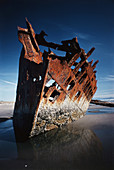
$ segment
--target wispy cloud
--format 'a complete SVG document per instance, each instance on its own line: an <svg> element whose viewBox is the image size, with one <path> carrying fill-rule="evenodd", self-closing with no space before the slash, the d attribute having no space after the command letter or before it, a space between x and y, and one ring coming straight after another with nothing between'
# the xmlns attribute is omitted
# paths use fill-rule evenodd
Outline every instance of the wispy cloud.
<svg viewBox="0 0 114 170"><path fill-rule="evenodd" d="M95 38L96 40L95 35L81 32L73 32L73 36L77 37L78 39L85 40L91 43L95 46L99 46L104 45L100 42L96 42L95 40Z"/></svg>
<svg viewBox="0 0 114 170"><path fill-rule="evenodd" d="M114 98L114 94L97 94L99 95L95 95L94 98Z"/></svg>
<svg viewBox="0 0 114 170"><path fill-rule="evenodd" d="M114 75L109 75L105 77L102 77L98 80L101 81L114 81Z"/></svg>
<svg viewBox="0 0 114 170"><path fill-rule="evenodd" d="M113 74L109 74L111 75L107 75L106 77L100 77L98 83L99 81L98 89L94 97L97 98L114 98L114 85L113 87L114 83L114 75Z"/></svg>
<svg viewBox="0 0 114 170"><path fill-rule="evenodd" d="M96 42L93 44L96 46L102 46L103 44L104 43Z"/></svg>
<svg viewBox="0 0 114 170"><path fill-rule="evenodd" d="M3 81L1 82L8 84L17 86L15 85L17 84L9 81L8 81L0 79L0 81Z"/></svg>
<svg viewBox="0 0 114 170"><path fill-rule="evenodd" d="M102 90L103 93L110 92L114 91L114 87L113 89L110 89Z"/></svg>
<svg viewBox="0 0 114 170"><path fill-rule="evenodd" d="M74 32L74 35L83 40L89 40L94 37L90 34L78 32Z"/></svg>
<svg viewBox="0 0 114 170"><path fill-rule="evenodd" d="M17 73L0 73L0 76L8 76L17 75Z"/></svg>

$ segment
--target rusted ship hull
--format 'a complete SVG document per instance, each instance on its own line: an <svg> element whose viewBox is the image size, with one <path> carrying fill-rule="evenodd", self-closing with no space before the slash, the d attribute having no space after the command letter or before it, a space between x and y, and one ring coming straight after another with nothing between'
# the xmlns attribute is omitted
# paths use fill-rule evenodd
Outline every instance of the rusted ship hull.
<svg viewBox="0 0 114 170"><path fill-rule="evenodd" d="M92 66L92 61L88 63L87 59L91 54L93 52L94 48L93 48L86 54L83 49L81 49L77 41L77 38L71 39L73 40L62 41L62 45L47 42L44 38L45 34L43 31L39 34L35 34L33 29L30 23L27 21L27 29L18 28L18 34L20 42L24 45L21 53L19 67L19 76L17 90L17 94L14 111L14 128L18 141L21 137L25 139L32 136L37 135L42 132L57 128L78 119L78 118L83 117L96 90L97 89L96 84L97 83L95 74L96 72L94 70L98 61L96 61ZM47 46L48 47L63 51L66 51L66 56L62 57L56 55L50 51L42 53L39 48L39 45ZM80 59L79 63L77 61Z"/></svg>

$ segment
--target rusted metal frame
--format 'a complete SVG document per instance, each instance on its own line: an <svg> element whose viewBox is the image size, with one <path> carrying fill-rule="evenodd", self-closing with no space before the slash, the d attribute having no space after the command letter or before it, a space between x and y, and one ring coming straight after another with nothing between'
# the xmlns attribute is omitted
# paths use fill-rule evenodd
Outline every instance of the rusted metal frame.
<svg viewBox="0 0 114 170"><path fill-rule="evenodd" d="M87 88L85 93L87 98L88 95L90 90L91 91L92 90L91 85L91 83ZM88 82L88 84L89 84L89 83Z"/></svg>
<svg viewBox="0 0 114 170"><path fill-rule="evenodd" d="M93 96L96 90L94 91L95 86L96 88L97 80L95 80L96 74L95 76L96 71L92 71L95 69L96 65L99 61L98 60L93 64L92 68L89 64L89 70L91 70L92 75L90 76L89 72L88 75L90 77L90 81L93 93ZM89 63L92 64L92 63L93 62ZM92 80L93 77L93 82Z"/></svg>
<svg viewBox="0 0 114 170"><path fill-rule="evenodd" d="M57 86L49 87L49 88L45 95L49 97L50 97L50 95L54 92L52 91L57 90L60 94L57 99L57 102L61 102L65 99L64 98L66 95L67 94L63 91L62 92L63 88L57 83L61 88L59 91L56 87ZM50 77L50 79L54 79L55 80L49 72L49 69L47 69L48 74ZM45 100L47 100L46 97ZM46 82L47 84L47 79ZM65 95L63 94L65 93Z"/></svg>
<svg viewBox="0 0 114 170"><path fill-rule="evenodd" d="M91 86L90 81L88 80L85 85L84 90L85 95L86 95L88 90L89 86Z"/></svg>
<svg viewBox="0 0 114 170"><path fill-rule="evenodd" d="M90 84L87 88L85 92L85 93L87 96L88 98L88 94L90 93L91 90L92 92L92 96L94 94L93 87L92 89L91 83L90 81Z"/></svg>
<svg viewBox="0 0 114 170"><path fill-rule="evenodd" d="M87 85L88 85L89 81L89 79L87 75L86 80L82 88L84 92L85 93Z"/></svg>
<svg viewBox="0 0 114 170"><path fill-rule="evenodd" d="M60 93L60 94L57 99L58 104L59 103L63 102L66 96L66 94L64 90Z"/></svg>
<svg viewBox="0 0 114 170"><path fill-rule="evenodd" d="M92 85L92 90L94 90L95 86L96 88L97 80L94 79L91 83Z"/></svg>
<svg viewBox="0 0 114 170"><path fill-rule="evenodd" d="M90 54L89 52L88 56L92 55ZM71 80L72 82L72 79Z"/></svg>
<svg viewBox="0 0 114 170"><path fill-rule="evenodd" d="M75 96L78 91L82 92L80 88L73 88L73 92L75 93L71 96L71 92L68 92L70 93L65 95L68 95L70 99L74 102L77 98L76 96ZM80 109L83 114L84 114L84 113L80 107L75 103L79 109ZM81 97L81 92L78 98L78 102L80 97Z"/></svg>
<svg viewBox="0 0 114 170"><path fill-rule="evenodd" d="M97 86L94 86L93 91L93 93L94 95L97 89Z"/></svg>
<svg viewBox="0 0 114 170"><path fill-rule="evenodd" d="M32 123L33 125L33 129L32 129L34 132L35 125L37 120L38 112L39 105L42 100L43 104L53 104L54 102L55 101L59 103L63 101L67 95L72 101L77 100L75 103L77 106L81 111L83 113L81 106L84 101L86 97L89 103L89 101L96 90L95 71L92 70L96 67L97 61L93 64L94 65L90 67L90 65L92 65L92 60L88 65L87 59L91 54L94 49L94 48L89 51L86 56L85 51L79 47L78 43L76 44L73 40L62 42L64 44L62 45L51 43L49 43L45 41L44 37L41 37L41 42L43 46L47 45L55 48L55 49L62 50L68 52L69 56L64 57L64 58L56 56L56 55L48 53L45 57L44 53L42 54L39 50L38 42L36 40L36 36L34 31L28 21L27 22L28 26L27 24L28 29L24 29L19 32L20 35L22 35L23 39L22 45L23 44L25 50L25 54L24 58L36 63L37 64L41 63L44 68L45 72L43 71L42 76L42 87L39 87L40 94L39 96L39 100L37 99L38 95L33 95L34 99L36 101L32 101L32 97L31 97L31 101L27 101L29 99L27 98L25 99L23 104L26 106L26 103L28 102L29 105L33 105L32 109L28 111L34 114L34 119ZM49 88L44 90L46 83L50 80L48 79L52 78L55 80L55 84L53 83ZM26 70L25 77L26 81L29 81L29 74ZM32 76L35 71L34 68L30 68L30 71L33 71L31 74ZM81 60L77 65L76 61L80 56ZM80 99L82 96L84 92L85 97L80 101ZM72 71L72 65L76 66L74 70ZM61 89L57 89L57 84L59 85ZM49 100L50 97L53 97L52 101ZM80 108L78 105L79 100L80 102ZM59 71L59 67L61 63L61 68ZM53 60L57 61L57 63L54 63ZM51 67L53 67L52 73L51 71ZM79 68L81 68L81 72L79 72ZM32 84L31 83L30 86L30 90L32 86ZM71 88L68 89L68 84ZM56 96L56 91L59 92ZM26 92L26 87L25 85L25 94ZM90 72L88 74L88 68ZM46 97L45 99L44 95L45 93ZM48 76L50 73L51 77ZM70 45L67 43L70 42ZM47 60L47 63L44 62ZM83 74L87 74L87 76L85 75ZM38 88L37 86L34 87ZM31 92L29 93L32 93L32 89ZM43 61L42 59L43 56ZM74 72L76 69L75 73ZM34 91L36 90L35 88ZM23 102L22 100L21 103Z"/></svg>
<svg viewBox="0 0 114 170"><path fill-rule="evenodd" d="M64 88L64 85L63 85L64 83L61 84L60 82L58 82L57 78L56 78L57 76L55 77L53 75L51 75L51 72L50 75L51 75L51 77L57 82L57 84L59 84L60 87L63 89L67 96L69 96L72 101L72 97L70 96L71 92L73 89L76 89L77 91L80 91L75 88L75 86L73 87L73 89L70 90L69 92L66 90L66 88ZM72 73L75 78L75 75L72 73L72 71L70 73ZM83 112L81 108L79 108ZM58 97L58 100L59 100L59 97ZM77 84L75 84L77 86ZM51 62L51 61L50 61ZM50 66L49 67L50 67ZM68 76L69 77L69 76ZM72 76L71 76L72 77ZM80 90L81 91L81 90ZM78 105L77 105L78 106Z"/></svg>
<svg viewBox="0 0 114 170"><path fill-rule="evenodd" d="M87 97L88 101L90 101L90 99L91 99L93 95L91 94L90 93Z"/></svg>
<svg viewBox="0 0 114 170"><path fill-rule="evenodd" d="M91 98L93 96L93 92L91 88L89 88L87 92L87 97L89 101L89 97L91 94Z"/></svg>
<svg viewBox="0 0 114 170"><path fill-rule="evenodd" d="M91 49L87 54L87 58L92 54L95 49L93 46Z"/></svg>
<svg viewBox="0 0 114 170"><path fill-rule="evenodd" d="M84 71L84 73L85 73L85 72ZM72 82L72 79L71 80ZM73 90L73 89L72 88L72 90ZM80 94L80 96L81 96L81 95Z"/></svg>
<svg viewBox="0 0 114 170"><path fill-rule="evenodd" d="M49 88L46 94L45 94L47 98L46 97L46 102L48 99L48 102L51 95L54 91L54 90L58 90L56 88L56 86L51 86L53 87L49 87ZM52 101L52 103L53 103L53 102Z"/></svg>
<svg viewBox="0 0 114 170"><path fill-rule="evenodd" d="M93 96L95 92L96 91L90 91L88 95L88 99L90 100Z"/></svg>
<svg viewBox="0 0 114 170"><path fill-rule="evenodd" d="M87 85L89 84L89 77L87 75L85 85L82 87L84 88L82 88L84 93L87 100L89 101L88 94L87 92L90 90L91 92L91 89L89 85L87 89ZM89 88L90 88L90 89L89 90ZM84 103L84 102L83 101L83 103Z"/></svg>
<svg viewBox="0 0 114 170"><path fill-rule="evenodd" d="M84 92L84 87L85 87L88 80L89 80L88 77L88 76L83 80L85 81L80 84L79 83L77 84L79 88L77 89L76 94L79 90L80 92L80 96L78 98L79 101L82 96ZM78 99L76 98L75 96L74 100ZM85 95L86 97L86 94Z"/></svg>
<svg viewBox="0 0 114 170"><path fill-rule="evenodd" d="M57 99L57 102L61 102L65 100L64 99L66 95L72 100L72 97L71 99L70 94L71 92L68 93L61 87L63 89L63 93L60 93L60 94ZM83 112L81 108L79 108L78 104L77 106L81 111L82 112ZM77 91L79 91L79 89L73 88L74 89ZM53 79L55 80L54 77ZM81 93L81 88L80 91ZM62 101L61 99L62 97ZM59 91L58 90L58 92L59 92ZM73 101L74 101L74 100L73 99Z"/></svg>
<svg viewBox="0 0 114 170"><path fill-rule="evenodd" d="M79 82L79 81L86 72L86 70L83 70L85 71L81 74L80 72L80 79L78 78L79 79L74 79L75 85L70 91L69 94L71 99L75 93L76 94L79 90L81 92L80 95L79 100L82 95L82 92L81 86L82 88L81 84L83 84L83 81L80 85ZM84 80L85 82L85 79ZM75 99L76 99L76 98L75 97Z"/></svg>
<svg viewBox="0 0 114 170"><path fill-rule="evenodd" d="M97 89L97 87L95 87L94 90L94 95Z"/></svg>
<svg viewBox="0 0 114 170"><path fill-rule="evenodd" d="M94 74L93 70L89 64L88 65L88 66L84 68L86 69L88 78L89 78L92 90L93 92L94 86L96 86L95 73ZM92 80L93 77L93 82ZM89 73L88 71L89 69Z"/></svg>
<svg viewBox="0 0 114 170"><path fill-rule="evenodd" d="M81 76L81 74L80 72L81 77L86 73L87 73L86 68ZM83 80L86 82L88 80L89 80L88 74L87 77ZM78 86L82 87L81 86L82 83L83 89L84 87L85 82L84 85L83 82ZM82 94L81 92L79 99L81 98ZM79 79L78 82L79 82L81 78L80 79L78 78ZM75 97L75 99L76 99L76 98Z"/></svg>
<svg viewBox="0 0 114 170"><path fill-rule="evenodd" d="M74 87L74 88L69 91L69 95L70 99L72 99L72 97L74 102L74 98L77 92L78 92L80 88L79 89L79 84L77 82Z"/></svg>
<svg viewBox="0 0 114 170"><path fill-rule="evenodd" d="M70 90L70 98L72 98L74 93L75 94L75 92L77 93L79 91L79 89L77 89L77 87L80 87L80 84L79 84L79 75L81 80L81 77L86 73L86 70L84 70L84 71L79 73L78 77L76 77L77 79L72 79L70 80L70 83L71 81L74 80L75 83L75 86L73 87L73 89ZM77 89L76 92L75 89ZM80 96L81 96L81 93ZM80 90L80 91L82 91Z"/></svg>
<svg viewBox="0 0 114 170"><path fill-rule="evenodd" d="M63 87L67 88L68 84L69 86L71 82L74 81L75 83L75 75L71 73L69 77L68 75L68 77L63 86ZM68 82L68 80L71 76L71 78ZM69 91L68 89L67 91Z"/></svg>
<svg viewBox="0 0 114 170"><path fill-rule="evenodd" d="M52 84L48 89L48 90L45 94L46 98L43 99L47 100L48 99L49 101L49 98L54 91L55 90L59 92L60 94L62 92L61 88L60 90L57 89L55 83L54 85ZM50 77L52 78L51 74ZM49 71L48 69L47 72ZM54 103L53 101L52 103ZM48 72L48 74L49 74L49 73ZM46 81L47 83L47 80ZM56 82L56 84L57 84L57 83Z"/></svg>
<svg viewBox="0 0 114 170"><path fill-rule="evenodd" d="M26 47L25 51L27 51L27 54L25 54L25 57L28 58L31 57L29 58L33 60L30 61L34 61L34 58L36 58L37 53L36 55L36 50L35 50L31 41L32 40L29 40L26 34L24 35L23 35L25 46ZM29 57L27 57L27 56L28 56Z"/></svg>
<svg viewBox="0 0 114 170"><path fill-rule="evenodd" d="M67 77L65 80L69 78L71 76L73 80L73 77L75 77L73 73L72 74L72 70L66 65L68 64L64 64L64 66L60 65L63 67L66 67L66 68L64 71L64 68L62 68L62 72L60 73L58 73L55 71L54 70L56 77L53 76L50 72L49 70L49 72L51 76L59 85L63 90L64 88L64 90L67 94L68 90L66 88L65 81L61 82L60 83L60 78L57 77L60 77L60 74L61 74L61 78L62 77L62 73L65 73L63 74L68 76ZM70 70L68 72L68 74L64 74L67 73L65 71L66 70ZM52 66L55 67L53 65L51 66L50 67L52 70ZM51 64L51 59L50 62ZM64 78L64 77L63 76L63 78Z"/></svg>
<svg viewBox="0 0 114 170"><path fill-rule="evenodd" d="M98 59L93 65L92 67L93 71L95 69L97 64L99 61Z"/></svg>
<svg viewBox="0 0 114 170"><path fill-rule="evenodd" d="M51 76L48 71L46 82L46 85L52 78Z"/></svg>
<svg viewBox="0 0 114 170"><path fill-rule="evenodd" d="M92 66L93 60L93 59L89 62L90 66Z"/></svg>
<svg viewBox="0 0 114 170"><path fill-rule="evenodd" d="M95 80L94 75L95 77L95 73L93 73L90 79L91 87L93 91L96 86L97 82L97 80ZM92 80L93 78L93 82Z"/></svg>
<svg viewBox="0 0 114 170"><path fill-rule="evenodd" d="M20 27L18 33L19 41L23 44L25 51L25 55L23 56L31 61L33 61L37 63L38 65L40 62L44 62L42 60L42 53L41 52L37 52L32 43L30 38L30 34L27 32L21 32L21 28Z"/></svg>
<svg viewBox="0 0 114 170"><path fill-rule="evenodd" d="M84 91L86 86L87 86L89 80L88 76L87 76L81 86L84 93L86 93Z"/></svg>
<svg viewBox="0 0 114 170"><path fill-rule="evenodd" d="M95 80L94 78L92 82L92 79L94 75L94 72L93 74L90 78L88 75L90 82L90 83L92 90L94 89L95 81Z"/></svg>
<svg viewBox="0 0 114 170"><path fill-rule="evenodd" d="M79 90L75 93L80 92L79 96L75 96L76 98L74 99L78 99L76 100L80 101L80 99L82 96L83 92L81 88L81 87L77 89Z"/></svg>
<svg viewBox="0 0 114 170"><path fill-rule="evenodd" d="M79 85L79 80L73 79L72 78L70 82L73 80L74 80L75 85L74 86L68 93L69 93L70 98L72 98L79 90L81 92L82 91L81 88L80 83ZM82 93L79 95L81 96L82 94ZM83 76L83 75L82 74L82 76ZM79 99L80 99L80 98L79 97Z"/></svg>
<svg viewBox="0 0 114 170"><path fill-rule="evenodd" d="M75 75L76 74L77 74L78 71L83 65L86 61L86 60L81 61L83 60L81 60L76 66L73 71Z"/></svg>
<svg viewBox="0 0 114 170"><path fill-rule="evenodd" d="M68 65L70 68L81 55L81 51L79 54L74 55L74 57L69 61ZM85 73L87 71L82 71L84 72L80 72L78 76L76 78L77 80L74 79L74 78L69 81L69 83L69 85L71 81L74 80L76 84L78 79L78 83L79 81L79 77L81 80L81 78ZM66 82L67 85L66 86L68 85ZM73 75L73 77L74 77L74 76Z"/></svg>
<svg viewBox="0 0 114 170"><path fill-rule="evenodd" d="M86 87L89 82L89 80L88 75L85 79L85 80L81 87L82 87L82 90L85 95L85 96L87 100L86 91Z"/></svg>
<svg viewBox="0 0 114 170"><path fill-rule="evenodd" d="M85 81L80 84L79 85L83 92L84 92L85 94L84 89L86 89L86 85L87 86L89 82L89 79L88 74L84 80ZM85 69L84 71L84 74L87 73Z"/></svg>
<svg viewBox="0 0 114 170"><path fill-rule="evenodd" d="M78 100L79 101L82 96L82 92L83 93L81 89L79 88L75 90L75 95L73 97L73 101ZM80 94L79 95L77 94L79 91Z"/></svg>
<svg viewBox="0 0 114 170"><path fill-rule="evenodd" d="M78 43L75 41L73 40L75 39L69 40L70 43L71 41L70 46L66 43L61 44L63 45L53 43L51 42L47 42L44 37L46 35L44 31L43 30L40 34L36 34L36 36L35 37L38 44L41 45L51 48L58 50L72 53L76 53L80 51L81 51L81 50ZM77 46L75 48L73 45L73 43L76 43L75 45Z"/></svg>
<svg viewBox="0 0 114 170"><path fill-rule="evenodd" d="M85 55L82 53L84 60L81 60L74 69L73 72L76 74L78 72L79 68L83 67L82 66L86 61L90 55L91 55L95 48L93 48L86 54L88 55Z"/></svg>
<svg viewBox="0 0 114 170"><path fill-rule="evenodd" d="M75 81L74 79L75 85L68 93L70 98L74 98L73 99L74 102L77 98L77 96L74 95L76 95L78 91L80 91L80 95L78 97L78 101L81 97L82 95L82 88L81 90L82 85L81 87L79 83L76 79Z"/></svg>
<svg viewBox="0 0 114 170"><path fill-rule="evenodd" d="M81 56L81 51L80 53L76 53L71 59L68 63L69 68L70 67L73 66L73 65L77 59Z"/></svg>
<svg viewBox="0 0 114 170"><path fill-rule="evenodd" d="M84 75L85 74L87 73L85 69L84 71L79 73L79 74L76 78L78 81L79 83L81 79ZM78 84L82 84L84 80L80 83Z"/></svg>
<svg viewBox="0 0 114 170"><path fill-rule="evenodd" d="M56 86L50 86L48 90L45 95L48 99L50 96L56 88Z"/></svg>
<svg viewBox="0 0 114 170"><path fill-rule="evenodd" d="M87 72L88 78L89 76L90 80L93 73L93 69L91 68L90 63L87 63L87 66L85 68Z"/></svg>
<svg viewBox="0 0 114 170"><path fill-rule="evenodd" d="M74 87L71 91L70 97L74 96L72 95L75 94L79 91L81 92L79 97L78 97L79 100L81 98L84 88L85 84L86 85L88 79L89 82L89 77L88 76L83 80L85 81L80 84L79 83L79 79L75 81L76 83L76 87ZM86 73L86 71L85 69L81 77ZM74 102L77 98L77 97L74 97ZM74 90L75 89L77 90Z"/></svg>
<svg viewBox="0 0 114 170"><path fill-rule="evenodd" d="M64 85L65 88L67 88L68 84L73 80L71 76L69 76L65 82Z"/></svg>
<svg viewBox="0 0 114 170"><path fill-rule="evenodd" d="M93 83L89 82L90 84L88 88L87 89L87 94L89 89L90 91L90 88L93 92L92 84Z"/></svg>
<svg viewBox="0 0 114 170"><path fill-rule="evenodd" d="M33 29L31 24L30 24L27 19L26 17L26 22L28 30L29 33L30 31L30 37L33 41L34 43L34 47L38 53L39 50L40 51L38 44L35 37L35 33Z"/></svg>

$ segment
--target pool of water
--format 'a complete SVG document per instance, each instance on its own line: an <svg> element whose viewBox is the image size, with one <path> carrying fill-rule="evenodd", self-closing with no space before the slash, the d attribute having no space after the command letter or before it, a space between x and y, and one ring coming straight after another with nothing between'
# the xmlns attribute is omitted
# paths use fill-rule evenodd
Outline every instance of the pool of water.
<svg viewBox="0 0 114 170"><path fill-rule="evenodd" d="M112 107L100 107L102 108L97 107L99 108L93 108L95 109L89 108L86 113L87 115L90 114L107 114L114 113L114 108Z"/></svg>

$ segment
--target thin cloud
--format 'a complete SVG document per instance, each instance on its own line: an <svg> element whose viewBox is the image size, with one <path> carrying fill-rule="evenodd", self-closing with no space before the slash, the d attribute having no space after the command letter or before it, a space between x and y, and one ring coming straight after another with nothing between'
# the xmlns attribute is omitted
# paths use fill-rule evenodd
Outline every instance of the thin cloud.
<svg viewBox="0 0 114 170"><path fill-rule="evenodd" d="M102 46L103 44L104 43L95 42L94 45L98 46Z"/></svg>
<svg viewBox="0 0 114 170"><path fill-rule="evenodd" d="M114 98L114 94L97 94L99 95L95 95L94 98Z"/></svg>
<svg viewBox="0 0 114 170"><path fill-rule="evenodd" d="M102 77L98 80L101 81L114 81L114 75L109 75L106 77Z"/></svg>
<svg viewBox="0 0 114 170"><path fill-rule="evenodd" d="M110 92L114 91L114 87L113 89L102 90L102 92L109 92L112 91Z"/></svg>
<svg viewBox="0 0 114 170"><path fill-rule="evenodd" d="M8 81L0 79L0 81L1 81L7 84L15 85L16 87L16 83L15 83Z"/></svg>
<svg viewBox="0 0 114 170"><path fill-rule="evenodd" d="M83 33L78 33L80 32L75 33L74 31L75 36L76 36L81 39L84 40L91 40L89 39L93 38L93 36L89 34Z"/></svg>
<svg viewBox="0 0 114 170"><path fill-rule="evenodd" d="M78 32L74 32L73 35L79 39L88 41L89 42L93 42L91 43L95 46L101 46L104 45L100 42L95 42L95 36L91 34L84 33Z"/></svg>
<svg viewBox="0 0 114 170"><path fill-rule="evenodd" d="M17 73L0 73L0 76L8 76L17 75Z"/></svg>

